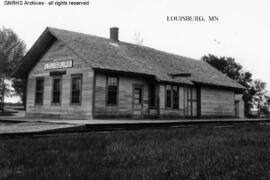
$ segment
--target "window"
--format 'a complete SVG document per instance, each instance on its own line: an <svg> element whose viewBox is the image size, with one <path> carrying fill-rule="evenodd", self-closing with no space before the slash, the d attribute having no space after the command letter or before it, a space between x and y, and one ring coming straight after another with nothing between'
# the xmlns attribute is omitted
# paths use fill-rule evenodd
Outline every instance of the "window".
<svg viewBox="0 0 270 180"><path fill-rule="evenodd" d="M177 86L173 86L173 109L178 109L179 107L179 96L178 87Z"/></svg>
<svg viewBox="0 0 270 180"><path fill-rule="evenodd" d="M177 109L179 108L179 93L178 86L176 86L166 85L166 108L170 108Z"/></svg>
<svg viewBox="0 0 270 180"><path fill-rule="evenodd" d="M36 85L35 100L35 104L40 105L44 104L43 103L44 86L44 78L37 78L36 81Z"/></svg>
<svg viewBox="0 0 270 180"><path fill-rule="evenodd" d="M81 96L82 96L81 90L82 92L82 75L72 75L72 79L71 82L72 80L71 96L71 104L80 104L81 102L81 98L82 100Z"/></svg>
<svg viewBox="0 0 270 180"><path fill-rule="evenodd" d="M149 93L151 94L149 94L150 100L150 107L156 107L156 89L155 84L150 84L150 88L148 89L150 89Z"/></svg>
<svg viewBox="0 0 270 180"><path fill-rule="evenodd" d="M52 97L52 104L60 104L61 102L61 77L53 77L53 82Z"/></svg>
<svg viewBox="0 0 270 180"><path fill-rule="evenodd" d="M118 91L118 79L117 77L109 76L107 78L107 105L111 105L112 106L117 105L118 101L117 103Z"/></svg>
<svg viewBox="0 0 270 180"><path fill-rule="evenodd" d="M142 96L143 98L142 93L142 88L134 88L134 103L137 104L142 104Z"/></svg>
<svg viewBox="0 0 270 180"><path fill-rule="evenodd" d="M171 93L172 95L171 90L171 86L170 85L166 85L166 106L167 108L171 108L172 106L171 102L173 101L171 101L172 99Z"/></svg>

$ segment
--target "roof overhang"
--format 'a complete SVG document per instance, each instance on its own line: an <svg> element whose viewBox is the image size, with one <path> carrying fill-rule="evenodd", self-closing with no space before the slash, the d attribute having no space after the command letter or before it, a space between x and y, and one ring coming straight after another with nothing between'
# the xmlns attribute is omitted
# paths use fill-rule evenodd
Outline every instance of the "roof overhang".
<svg viewBox="0 0 270 180"><path fill-rule="evenodd" d="M191 73L168 73L168 75L172 77L174 79L176 77L191 77Z"/></svg>
<svg viewBox="0 0 270 180"><path fill-rule="evenodd" d="M129 71L123 71L119 70L105 69L101 68L93 67L94 71L97 72L112 74L118 75L122 75L136 77L141 77L146 78L153 79L158 82L161 81L154 75L142 73L133 72Z"/></svg>
<svg viewBox="0 0 270 180"><path fill-rule="evenodd" d="M200 86L206 86L212 88L225 90L234 91L236 93L243 93L246 89L247 88L241 87L236 87L226 86L213 84L207 83L205 83L193 81L195 85Z"/></svg>
<svg viewBox="0 0 270 180"><path fill-rule="evenodd" d="M45 29L45 30L34 44L22 59L18 65L13 73L13 77L17 78L26 79L29 73L38 61L41 58L51 45L53 43L57 40L55 36L50 33L48 28Z"/></svg>
<svg viewBox="0 0 270 180"><path fill-rule="evenodd" d="M193 85L193 83L192 82L188 83L181 83L179 82L166 80L162 80L155 76L155 75L143 73L140 73L128 71L124 71L118 70L108 69L93 67L94 71L97 72L106 73L108 74L121 75L133 77L139 78L140 77L149 79L154 81L155 82L170 84L174 84L186 86L187 85Z"/></svg>

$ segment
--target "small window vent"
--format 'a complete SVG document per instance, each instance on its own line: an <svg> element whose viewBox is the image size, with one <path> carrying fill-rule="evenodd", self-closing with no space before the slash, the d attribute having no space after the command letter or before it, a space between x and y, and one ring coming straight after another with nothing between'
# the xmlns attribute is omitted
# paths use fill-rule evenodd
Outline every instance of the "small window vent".
<svg viewBox="0 0 270 180"><path fill-rule="evenodd" d="M191 77L191 73L177 73L171 74L173 73L168 73L168 75L172 77L174 79L176 77Z"/></svg>

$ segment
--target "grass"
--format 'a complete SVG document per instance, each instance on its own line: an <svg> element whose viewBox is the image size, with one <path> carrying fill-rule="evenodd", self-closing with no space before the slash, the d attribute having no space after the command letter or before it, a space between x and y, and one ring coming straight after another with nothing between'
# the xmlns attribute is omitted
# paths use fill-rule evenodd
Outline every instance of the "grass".
<svg viewBox="0 0 270 180"><path fill-rule="evenodd" d="M127 131L116 131L108 133L67 134L38 138L0 139L0 179L92 179L105 180L114 179L118 180L125 179L193 179L270 179L270 126L266 125L239 125L225 128L210 126L198 126L170 129L150 129Z"/></svg>

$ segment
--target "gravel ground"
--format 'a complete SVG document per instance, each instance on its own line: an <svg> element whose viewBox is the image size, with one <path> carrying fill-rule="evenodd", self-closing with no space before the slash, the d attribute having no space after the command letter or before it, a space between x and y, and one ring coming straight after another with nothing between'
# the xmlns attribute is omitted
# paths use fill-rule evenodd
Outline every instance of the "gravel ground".
<svg viewBox="0 0 270 180"><path fill-rule="evenodd" d="M50 130L66 128L78 126L79 125L67 124L58 124L52 123L34 122L27 122L23 123L0 123L0 134L13 133L33 132L40 132Z"/></svg>

